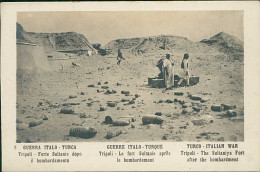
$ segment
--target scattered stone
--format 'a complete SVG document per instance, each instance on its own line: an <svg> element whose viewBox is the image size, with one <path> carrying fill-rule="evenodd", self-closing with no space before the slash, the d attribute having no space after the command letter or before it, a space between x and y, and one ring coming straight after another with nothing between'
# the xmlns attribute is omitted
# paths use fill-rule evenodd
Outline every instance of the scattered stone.
<svg viewBox="0 0 260 172"><path fill-rule="evenodd" d="M16 119L16 123L24 123L18 119Z"/></svg>
<svg viewBox="0 0 260 172"><path fill-rule="evenodd" d="M125 90L121 91L121 94L128 95L131 93L128 91L123 91Z"/></svg>
<svg viewBox="0 0 260 172"><path fill-rule="evenodd" d="M164 102L169 103L174 103L174 101L169 99L168 99Z"/></svg>
<svg viewBox="0 0 260 172"><path fill-rule="evenodd" d="M162 117L154 115L147 115L142 117L142 121L144 125L149 124L161 124L163 121Z"/></svg>
<svg viewBox="0 0 260 172"><path fill-rule="evenodd" d="M182 114L187 114L189 112L185 109L183 109L182 112Z"/></svg>
<svg viewBox="0 0 260 172"><path fill-rule="evenodd" d="M24 130L27 128L28 128L28 124L23 123L19 123L17 124L16 125L16 129L17 131Z"/></svg>
<svg viewBox="0 0 260 172"><path fill-rule="evenodd" d="M26 138L25 143L32 143L34 142L29 139L27 139Z"/></svg>
<svg viewBox="0 0 260 172"><path fill-rule="evenodd" d="M81 66L81 65L74 62L72 62L72 66L74 67L77 66Z"/></svg>
<svg viewBox="0 0 260 172"><path fill-rule="evenodd" d="M221 104L222 107L223 105L223 110L234 110L236 107L236 105L235 105Z"/></svg>
<svg viewBox="0 0 260 172"><path fill-rule="evenodd" d="M117 106L117 102L107 102L107 104L109 107L113 107Z"/></svg>
<svg viewBox="0 0 260 172"><path fill-rule="evenodd" d="M87 115L85 113L81 113L83 114L80 114L80 118L87 118Z"/></svg>
<svg viewBox="0 0 260 172"><path fill-rule="evenodd" d="M104 93L106 94L109 95L107 94L112 94L112 91L108 90Z"/></svg>
<svg viewBox="0 0 260 172"><path fill-rule="evenodd" d="M120 117L120 119L128 120L130 122L135 122L136 120L136 118L132 116L122 116L124 117Z"/></svg>
<svg viewBox="0 0 260 172"><path fill-rule="evenodd" d="M136 101L133 100L129 101L129 104L135 104L135 102Z"/></svg>
<svg viewBox="0 0 260 172"><path fill-rule="evenodd" d="M101 81L100 83L99 81L97 85L101 85Z"/></svg>
<svg viewBox="0 0 260 172"><path fill-rule="evenodd" d="M101 86L102 89L108 89L110 87L106 86Z"/></svg>
<svg viewBox="0 0 260 172"><path fill-rule="evenodd" d="M212 107L211 105L211 110L214 111L219 112L223 110L223 106L219 105L213 105Z"/></svg>
<svg viewBox="0 0 260 172"><path fill-rule="evenodd" d="M91 102L86 104L88 105L86 106L90 107L94 104Z"/></svg>
<svg viewBox="0 0 260 172"><path fill-rule="evenodd" d="M141 96L137 94L136 95L135 93L135 98L137 98Z"/></svg>
<svg viewBox="0 0 260 172"><path fill-rule="evenodd" d="M170 113L166 113L165 116L168 117L172 117L172 114Z"/></svg>
<svg viewBox="0 0 260 172"><path fill-rule="evenodd" d="M104 123L107 124L112 124L113 123L113 119L109 116L106 116L105 119Z"/></svg>
<svg viewBox="0 0 260 172"><path fill-rule="evenodd" d="M69 98L72 99L73 98L77 98L77 95L69 95Z"/></svg>
<svg viewBox="0 0 260 172"><path fill-rule="evenodd" d="M94 87L94 84L90 84L90 85L87 86L89 87Z"/></svg>
<svg viewBox="0 0 260 172"><path fill-rule="evenodd" d="M208 121L202 119L200 120L194 120L192 121L193 125L198 126L200 126L208 124Z"/></svg>
<svg viewBox="0 0 260 172"><path fill-rule="evenodd" d="M183 108L187 108L187 105L183 104L182 107Z"/></svg>
<svg viewBox="0 0 260 172"><path fill-rule="evenodd" d="M108 81L105 81L104 84L108 84Z"/></svg>
<svg viewBox="0 0 260 172"><path fill-rule="evenodd" d="M121 102L126 102L131 100L126 99L122 99Z"/></svg>
<svg viewBox="0 0 260 172"><path fill-rule="evenodd" d="M201 98L200 102L203 103L209 101L209 99L207 98Z"/></svg>
<svg viewBox="0 0 260 172"><path fill-rule="evenodd" d="M107 132L106 139L110 139L120 135L124 132L121 130L120 131L112 132L111 131Z"/></svg>
<svg viewBox="0 0 260 172"><path fill-rule="evenodd" d="M49 118L49 116L47 115L43 115L42 119L44 120L48 120Z"/></svg>
<svg viewBox="0 0 260 172"><path fill-rule="evenodd" d="M67 103L61 104L64 106L79 105L81 104L79 103L75 103L71 102L73 103Z"/></svg>
<svg viewBox="0 0 260 172"><path fill-rule="evenodd" d="M60 112L60 113L69 114L74 114L74 108L70 107L65 107L61 109Z"/></svg>
<svg viewBox="0 0 260 172"><path fill-rule="evenodd" d="M174 95L181 96L185 93L182 92L174 92Z"/></svg>
<svg viewBox="0 0 260 172"><path fill-rule="evenodd" d="M212 135L213 136L216 136L220 134L216 132L204 132L199 134L201 137L205 137L205 139L210 139Z"/></svg>
<svg viewBox="0 0 260 172"><path fill-rule="evenodd" d="M130 96L130 93L126 93L125 96Z"/></svg>
<svg viewBox="0 0 260 172"><path fill-rule="evenodd" d="M200 110L200 108L196 107L192 107L194 111L199 112Z"/></svg>
<svg viewBox="0 0 260 172"><path fill-rule="evenodd" d="M111 90L108 90L104 93L107 94L113 94L118 93L114 90L110 91Z"/></svg>
<svg viewBox="0 0 260 172"><path fill-rule="evenodd" d="M195 102L191 102L191 105L194 106L200 106L202 104Z"/></svg>
<svg viewBox="0 0 260 172"><path fill-rule="evenodd" d="M162 116L162 112L156 112L155 115L158 116Z"/></svg>
<svg viewBox="0 0 260 172"><path fill-rule="evenodd" d="M80 92L80 95L85 95L85 92Z"/></svg>
<svg viewBox="0 0 260 172"><path fill-rule="evenodd" d="M83 138L86 139L94 137L97 133L97 132L94 128L90 127L85 128L81 127L76 127L78 128L71 128L69 132L69 135L75 137Z"/></svg>
<svg viewBox="0 0 260 172"><path fill-rule="evenodd" d="M116 120L118 121L113 121L113 126L126 126L130 124L131 123L127 120Z"/></svg>
<svg viewBox="0 0 260 172"><path fill-rule="evenodd" d="M39 125L43 123L43 121L41 120L35 120L37 121L33 121L29 123L29 127L34 127Z"/></svg>
<svg viewBox="0 0 260 172"><path fill-rule="evenodd" d="M179 104L183 105L183 104L187 103L183 100L178 100Z"/></svg>
<svg viewBox="0 0 260 172"><path fill-rule="evenodd" d="M197 95L193 95L189 98L192 100L196 100L200 101L201 99L201 97Z"/></svg>
<svg viewBox="0 0 260 172"><path fill-rule="evenodd" d="M99 111L105 111L108 110L104 107L100 107Z"/></svg>
<svg viewBox="0 0 260 172"><path fill-rule="evenodd" d="M185 125L183 126L178 127L181 129L186 129L188 127Z"/></svg>
<svg viewBox="0 0 260 172"><path fill-rule="evenodd" d="M221 137L216 140L218 141L224 142L224 137Z"/></svg>
<svg viewBox="0 0 260 172"><path fill-rule="evenodd" d="M225 116L230 117L236 117L237 116L237 112L233 110L228 110L225 114Z"/></svg>
<svg viewBox="0 0 260 172"><path fill-rule="evenodd" d="M164 101L163 100L159 100L158 103L163 103Z"/></svg>
<svg viewBox="0 0 260 172"><path fill-rule="evenodd" d="M168 140L167 135L163 135L162 140L167 140L167 138Z"/></svg>

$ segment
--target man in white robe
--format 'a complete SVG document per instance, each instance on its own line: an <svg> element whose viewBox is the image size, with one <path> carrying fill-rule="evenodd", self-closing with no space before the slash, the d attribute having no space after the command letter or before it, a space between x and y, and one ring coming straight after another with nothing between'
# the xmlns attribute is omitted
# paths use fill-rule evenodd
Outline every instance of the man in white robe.
<svg viewBox="0 0 260 172"><path fill-rule="evenodd" d="M163 61L162 70L164 75L164 79L166 90L170 89L170 88L174 87L174 64L172 60L170 58L170 54L166 54L166 58Z"/></svg>

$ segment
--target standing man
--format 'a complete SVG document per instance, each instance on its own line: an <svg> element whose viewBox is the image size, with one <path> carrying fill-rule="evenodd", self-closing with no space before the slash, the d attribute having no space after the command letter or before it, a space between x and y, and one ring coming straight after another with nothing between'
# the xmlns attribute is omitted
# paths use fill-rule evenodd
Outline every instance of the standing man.
<svg viewBox="0 0 260 172"><path fill-rule="evenodd" d="M120 65L121 61L121 60L125 60L123 57L122 53L120 49L118 49L118 53L117 60L118 60L117 65Z"/></svg>
<svg viewBox="0 0 260 172"><path fill-rule="evenodd" d="M188 88L189 86L189 80L190 76L189 71L189 63L188 65L189 54L187 53L185 53L181 64L181 70L182 68L180 76L181 78L178 83L177 86L178 86L183 82L181 81L186 80L187 86Z"/></svg>
<svg viewBox="0 0 260 172"><path fill-rule="evenodd" d="M163 62L164 58L163 58L158 61L156 66L157 66L160 72L157 77L160 79L163 79L164 78L163 71Z"/></svg>
<svg viewBox="0 0 260 172"><path fill-rule="evenodd" d="M166 58L163 61L163 65L162 67L164 76L164 80L166 88L166 90L164 92L174 86L174 64L172 60L170 58L170 54L166 54Z"/></svg>

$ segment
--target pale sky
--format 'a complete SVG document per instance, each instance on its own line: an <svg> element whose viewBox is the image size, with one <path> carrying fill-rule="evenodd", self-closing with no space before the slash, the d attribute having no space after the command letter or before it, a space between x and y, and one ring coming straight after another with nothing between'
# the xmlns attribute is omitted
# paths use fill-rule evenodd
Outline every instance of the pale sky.
<svg viewBox="0 0 260 172"><path fill-rule="evenodd" d="M243 11L180 11L136 12L123 12L117 11L119 12L20 12L17 16L17 22L21 24L27 32L41 32L45 33L60 32L69 32L73 31L85 35L88 40L92 43L101 43L102 46L115 39L123 38L144 37L148 36L165 35L167 34L186 37L193 41L199 41L203 39L207 39L222 31L230 34L242 40L243 40Z"/></svg>

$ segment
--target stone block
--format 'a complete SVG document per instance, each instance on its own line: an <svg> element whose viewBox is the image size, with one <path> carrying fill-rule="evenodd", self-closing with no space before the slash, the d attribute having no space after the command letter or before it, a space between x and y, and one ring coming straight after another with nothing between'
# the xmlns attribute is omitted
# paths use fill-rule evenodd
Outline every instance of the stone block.
<svg viewBox="0 0 260 172"><path fill-rule="evenodd" d="M60 112L60 113L69 114L74 114L74 108L70 107L65 107L61 109Z"/></svg>
<svg viewBox="0 0 260 172"><path fill-rule="evenodd" d="M117 136L121 135L123 132L121 129L120 131L112 132L111 131L107 132L106 139L110 139Z"/></svg>
<svg viewBox="0 0 260 172"><path fill-rule="evenodd" d="M75 128L71 128L69 132L69 135L74 137L85 138L85 139L94 137L97 133L97 132L94 128L90 127L82 128L84 127L79 127Z"/></svg>
<svg viewBox="0 0 260 172"><path fill-rule="evenodd" d="M37 121L33 121L29 123L29 127L34 127L39 125L43 123L43 121L41 120L35 120Z"/></svg>
<svg viewBox="0 0 260 172"><path fill-rule="evenodd" d="M130 124L129 120L115 120L117 121L113 121L112 125L113 123L113 126L126 126Z"/></svg>
<svg viewBox="0 0 260 172"><path fill-rule="evenodd" d="M211 110L214 111L219 112L223 110L223 106L219 105L213 105L212 107L211 105Z"/></svg>
<svg viewBox="0 0 260 172"><path fill-rule="evenodd" d="M164 88L165 86L165 84L164 79L152 78L148 78L148 85L154 88Z"/></svg>
<svg viewBox="0 0 260 172"><path fill-rule="evenodd" d="M222 104L220 105L222 105L224 110L232 110L236 108L236 105Z"/></svg>
<svg viewBox="0 0 260 172"><path fill-rule="evenodd" d="M161 124L163 121L162 117L154 115L147 115L142 117L142 121L144 125L149 124Z"/></svg>

